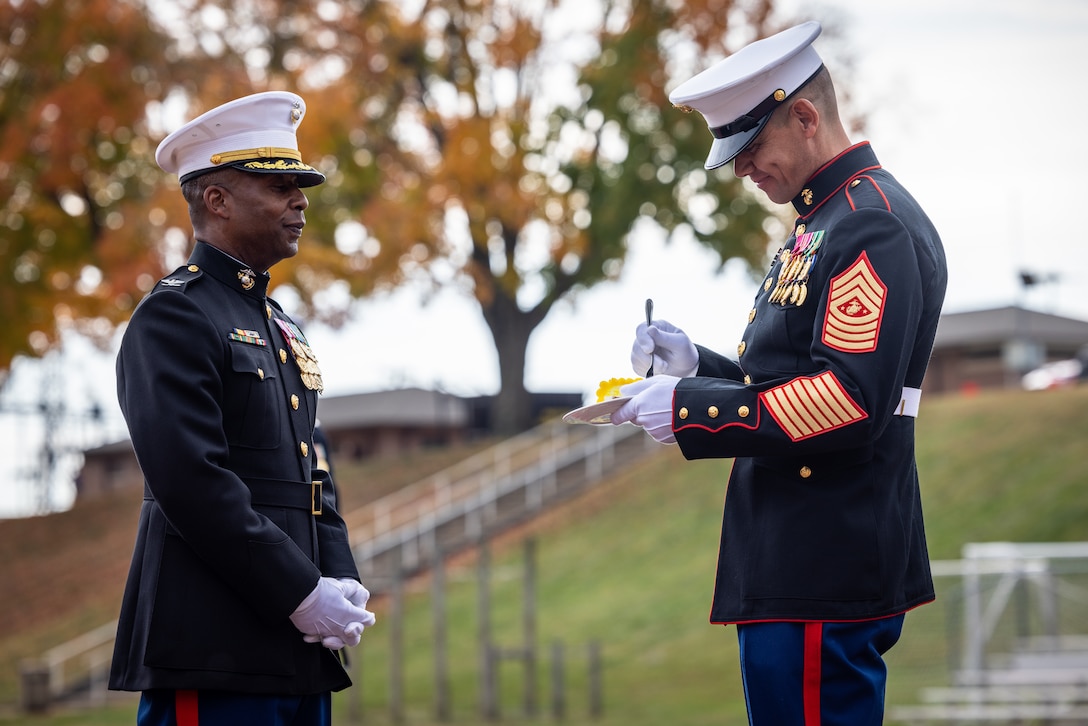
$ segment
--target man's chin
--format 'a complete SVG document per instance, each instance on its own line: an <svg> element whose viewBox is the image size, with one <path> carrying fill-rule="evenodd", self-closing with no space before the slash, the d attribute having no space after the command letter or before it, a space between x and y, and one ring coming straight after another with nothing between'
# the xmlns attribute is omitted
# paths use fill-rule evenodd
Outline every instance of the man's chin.
<svg viewBox="0 0 1088 726"><path fill-rule="evenodd" d="M780 188L775 185L771 181L766 188L761 188L771 202L778 204L789 204L796 195L781 191Z"/></svg>

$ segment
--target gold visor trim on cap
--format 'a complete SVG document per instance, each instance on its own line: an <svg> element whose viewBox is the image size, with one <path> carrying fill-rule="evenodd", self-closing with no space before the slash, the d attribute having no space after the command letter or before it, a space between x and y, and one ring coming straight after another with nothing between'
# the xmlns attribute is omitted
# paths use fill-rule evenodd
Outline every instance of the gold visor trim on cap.
<svg viewBox="0 0 1088 726"><path fill-rule="evenodd" d="M314 168L300 161L286 161L282 159L278 159L274 161L252 161L246 162L241 166L246 169L258 169L264 171L274 171L287 172L298 171L315 172Z"/></svg>

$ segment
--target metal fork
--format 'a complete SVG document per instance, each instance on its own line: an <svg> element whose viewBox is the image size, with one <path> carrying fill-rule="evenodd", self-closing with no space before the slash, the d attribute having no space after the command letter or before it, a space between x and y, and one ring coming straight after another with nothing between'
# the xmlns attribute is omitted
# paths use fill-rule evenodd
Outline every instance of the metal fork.
<svg viewBox="0 0 1088 726"><path fill-rule="evenodd" d="M645 310L647 326L648 326L652 323L653 303L652 299L647 298L645 304ZM645 375L646 378L652 377L654 374L653 357L653 353L651 353L651 364Z"/></svg>

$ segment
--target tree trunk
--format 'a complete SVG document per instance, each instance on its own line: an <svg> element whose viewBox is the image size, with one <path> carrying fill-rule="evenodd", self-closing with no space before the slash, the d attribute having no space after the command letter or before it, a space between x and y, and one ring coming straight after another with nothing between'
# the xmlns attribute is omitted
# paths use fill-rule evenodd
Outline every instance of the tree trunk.
<svg viewBox="0 0 1088 726"><path fill-rule="evenodd" d="M498 294L489 305L482 305L485 320L491 332L499 359L500 389L491 406L491 428L495 434L512 435L526 430L536 423L532 417L531 396L524 384L527 345L532 332L543 319L551 305L543 303L528 311L521 311L514 300Z"/></svg>

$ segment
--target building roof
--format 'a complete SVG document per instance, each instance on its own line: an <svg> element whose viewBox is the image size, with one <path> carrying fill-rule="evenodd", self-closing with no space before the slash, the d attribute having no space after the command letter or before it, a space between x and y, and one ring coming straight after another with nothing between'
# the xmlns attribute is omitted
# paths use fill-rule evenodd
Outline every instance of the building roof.
<svg viewBox="0 0 1088 726"><path fill-rule="evenodd" d="M1088 344L1088 321L1079 320L1031 310L1015 306L967 312L942 314L938 325L934 347L937 349L978 344L1002 343L1011 339L1027 337L1042 344L1079 345Z"/></svg>
<svg viewBox="0 0 1088 726"><path fill-rule="evenodd" d="M327 431L364 426L426 426L459 427L468 423L469 411L466 401L456 395L416 388L406 388L393 390L319 398L317 415L322 428Z"/></svg>
<svg viewBox="0 0 1088 726"><path fill-rule="evenodd" d="M83 451L84 455L106 456L117 454L131 454L133 450L132 444L130 439L126 438L99 446L90 448Z"/></svg>

